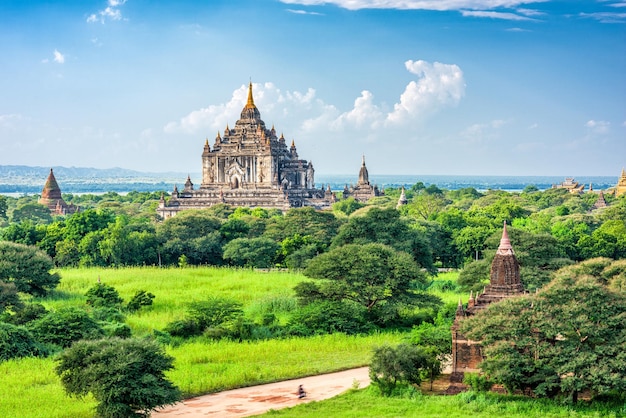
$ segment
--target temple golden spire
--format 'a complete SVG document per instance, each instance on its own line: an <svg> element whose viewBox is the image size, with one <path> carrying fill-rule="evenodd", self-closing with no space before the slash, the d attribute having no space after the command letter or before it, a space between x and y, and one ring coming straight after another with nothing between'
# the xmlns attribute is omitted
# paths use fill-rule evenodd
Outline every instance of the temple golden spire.
<svg viewBox="0 0 626 418"><path fill-rule="evenodd" d="M252 85L251 80L249 84L249 85L247 102L246 107L255 107L252 91Z"/></svg>

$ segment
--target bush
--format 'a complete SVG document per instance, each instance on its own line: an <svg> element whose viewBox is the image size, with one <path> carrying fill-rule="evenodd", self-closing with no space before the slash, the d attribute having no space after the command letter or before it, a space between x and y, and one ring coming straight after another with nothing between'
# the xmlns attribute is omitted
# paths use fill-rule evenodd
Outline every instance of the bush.
<svg viewBox="0 0 626 418"><path fill-rule="evenodd" d="M106 336L110 337L129 338L131 337L131 328L127 324L121 323L108 323L103 326L103 330Z"/></svg>
<svg viewBox="0 0 626 418"><path fill-rule="evenodd" d="M316 302L305 306L294 312L288 324L289 333L293 335L331 334L337 332L349 334L355 334L369 332L374 327L365 320L366 308L356 304L348 302L338 302L327 301L323 302Z"/></svg>
<svg viewBox="0 0 626 418"><path fill-rule="evenodd" d="M195 320L188 319L186 320L180 320L174 321L166 325L163 331L174 337L188 338L202 334L204 328Z"/></svg>
<svg viewBox="0 0 626 418"><path fill-rule="evenodd" d="M66 307L54 312L50 312L44 316L29 324L29 328L38 342L49 344L53 344L62 347L68 347L75 341L83 339L92 339L101 337L105 334L99 324L84 311L75 307Z"/></svg>
<svg viewBox="0 0 626 418"><path fill-rule="evenodd" d="M96 307L116 307L122 304L123 300L115 288L106 284L98 283L88 290L85 295L87 298L86 303L91 306Z"/></svg>
<svg viewBox="0 0 626 418"><path fill-rule="evenodd" d="M488 392L492 387L494 383L490 381L488 377L484 375L477 373L465 373L463 383L467 385L472 391L477 392Z"/></svg>
<svg viewBox="0 0 626 418"><path fill-rule="evenodd" d="M39 344L35 340L30 332L26 328L5 323L0 323L0 360L3 361L11 359L32 356L42 356L47 354L47 351Z"/></svg>
<svg viewBox="0 0 626 418"><path fill-rule="evenodd" d="M406 344L401 344L394 348L386 345L375 348L370 366L369 374L373 385L379 388L379 389L384 396L391 396L398 384L406 383L417 385L421 382L421 375L428 365L427 357L421 348Z"/></svg>
<svg viewBox="0 0 626 418"><path fill-rule="evenodd" d="M143 290L138 290L133 296L127 305L127 310L130 312L135 312L143 307L147 306L151 306L155 297L152 293L147 292Z"/></svg>
<svg viewBox="0 0 626 418"><path fill-rule="evenodd" d="M46 315L48 312L45 307L41 304L37 303L29 303L24 305L22 309L18 310L12 315L6 317L5 321L12 324L17 325L25 325Z"/></svg>

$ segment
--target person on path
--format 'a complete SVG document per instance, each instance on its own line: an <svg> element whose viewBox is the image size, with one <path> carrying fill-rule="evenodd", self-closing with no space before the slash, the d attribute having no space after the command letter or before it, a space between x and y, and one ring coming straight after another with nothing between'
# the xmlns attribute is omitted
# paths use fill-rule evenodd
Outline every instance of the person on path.
<svg viewBox="0 0 626 418"><path fill-rule="evenodd" d="M299 385L298 390L298 398L301 399L305 397L306 397L306 393L303 387L303 385Z"/></svg>

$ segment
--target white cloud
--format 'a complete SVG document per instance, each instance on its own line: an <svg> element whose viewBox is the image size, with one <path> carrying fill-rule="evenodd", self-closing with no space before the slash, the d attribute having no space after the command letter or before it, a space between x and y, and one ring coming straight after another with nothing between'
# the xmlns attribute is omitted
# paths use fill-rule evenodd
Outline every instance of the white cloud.
<svg viewBox="0 0 626 418"><path fill-rule="evenodd" d="M522 5L544 2L548 0L279 0L286 4L297 4L307 6L317 6L329 4L350 10L371 9L431 10L441 11L460 10L468 9L471 10L481 10L497 8L513 8Z"/></svg>
<svg viewBox="0 0 626 418"><path fill-rule="evenodd" d="M368 90L363 90L351 109L342 112L335 106L316 97L316 91L310 87L305 93L297 91L281 91L274 83L253 84L253 92L255 103L262 113L262 117L269 126L274 119L295 132L322 133L331 130L337 132L346 130L359 131L364 135L385 135L384 129L411 125L424 119L443 108L457 105L465 94L465 83L461 69L457 65L408 60L405 65L408 72L417 76L417 80L410 81L390 112L385 106L375 103L373 93ZM247 99L247 86L243 85L235 91L228 102L195 110L180 119L166 124L163 129L167 133L206 134L223 130L227 123L232 123L239 118L239 114Z"/></svg>
<svg viewBox="0 0 626 418"><path fill-rule="evenodd" d="M534 21L537 19L530 18L525 16L521 16L513 13L504 12L486 11L467 11L465 10L461 12L464 17L478 17L496 19L510 20L519 21Z"/></svg>
<svg viewBox="0 0 626 418"><path fill-rule="evenodd" d="M626 13L599 12L595 13L580 13L579 16L586 18L590 18L598 21L601 23L626 23Z"/></svg>
<svg viewBox="0 0 626 418"><path fill-rule="evenodd" d="M610 130L610 122L606 121L601 121L589 120L585 125L592 133L599 134L605 134L609 132Z"/></svg>
<svg viewBox="0 0 626 418"><path fill-rule="evenodd" d="M100 22L104 24L107 19L117 21L122 20L122 14L119 8L125 4L127 0L108 0L107 5L104 9L97 12L89 15L86 20L89 24L90 23Z"/></svg>
<svg viewBox="0 0 626 418"><path fill-rule="evenodd" d="M298 10L294 9L285 9L289 12L294 14L311 15L324 15L321 13L315 12L311 12L299 9Z"/></svg>
<svg viewBox="0 0 626 418"><path fill-rule="evenodd" d="M54 61L60 64L62 64L65 62L65 58L64 55L57 50L55 48L53 55L54 53Z"/></svg>

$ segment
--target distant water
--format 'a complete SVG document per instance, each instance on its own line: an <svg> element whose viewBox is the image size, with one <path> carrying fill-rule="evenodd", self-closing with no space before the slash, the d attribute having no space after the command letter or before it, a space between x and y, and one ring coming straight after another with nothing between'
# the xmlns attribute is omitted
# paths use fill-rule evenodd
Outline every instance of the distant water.
<svg viewBox="0 0 626 418"><path fill-rule="evenodd" d="M442 189L453 190L470 187L482 192L488 190L501 190L513 192L519 192L529 185L534 185L540 190L550 189L554 184L559 184L565 180L565 176L478 176L446 175L380 175L370 174L369 179L371 183L383 189L390 188L409 187L418 182L422 182L427 186L433 184ZM171 177L159 177L155 174L156 179L151 181L146 179L126 178L89 179L56 177L63 193L83 194L88 193L100 194L111 191L121 193L132 191L145 192L164 191L171 192L175 183L180 187L185 181L187 174L170 174ZM18 197L27 194L40 194L45 181L45 177L38 181L27 184L17 184L0 178L0 194ZM329 183L332 191L342 191L345 185L349 186L356 183L359 178L355 175L330 175L316 174L315 183L317 188L326 188ZM578 182L585 185L586 191L591 183L595 190L606 189L617 184L618 176L581 176L573 178ZM196 187L202 182L199 173L192 173L191 178Z"/></svg>
<svg viewBox="0 0 626 418"><path fill-rule="evenodd" d="M420 181L427 186L433 184L442 189L454 190L471 187L479 191L494 190L501 190L515 192L522 191L527 185L534 185L541 190L549 189L555 184L559 184L564 181L566 177L554 176L483 176L439 175L377 175L369 174L370 183L377 185L381 188L390 188L409 187ZM321 187L330 184L332 190L341 190L347 185L355 184L358 180L357 176L343 175L316 175L316 186ZM573 178L579 183L585 185L586 191L591 183L596 190L614 187L617 183L618 178L613 176L581 176Z"/></svg>

